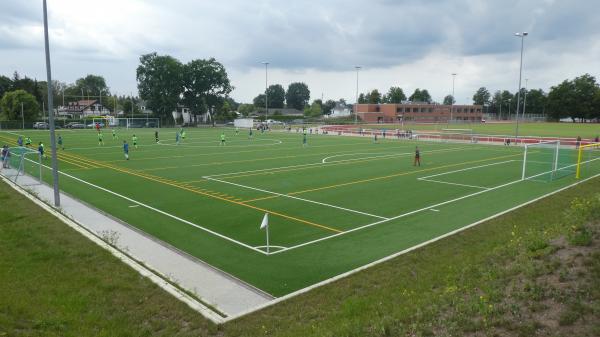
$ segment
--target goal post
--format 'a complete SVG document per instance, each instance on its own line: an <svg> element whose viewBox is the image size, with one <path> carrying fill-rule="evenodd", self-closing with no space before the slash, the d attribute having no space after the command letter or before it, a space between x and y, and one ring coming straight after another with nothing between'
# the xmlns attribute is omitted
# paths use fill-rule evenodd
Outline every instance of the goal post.
<svg viewBox="0 0 600 337"><path fill-rule="evenodd" d="M583 176L590 176L597 173L600 173L600 143L590 143L592 144L583 145L579 146L577 156L576 171L575 176L578 180Z"/></svg>
<svg viewBox="0 0 600 337"><path fill-rule="evenodd" d="M116 118L112 117L107 119L107 126L111 128L123 128L127 129L134 128L160 128L160 118Z"/></svg>
<svg viewBox="0 0 600 337"><path fill-rule="evenodd" d="M43 170L42 159L38 151L25 147L11 147L9 150L10 156L6 161L6 166L3 170L3 174L11 181L16 182L19 177L26 174L34 178L41 185L43 176L42 173Z"/></svg>
<svg viewBox="0 0 600 337"><path fill-rule="evenodd" d="M575 173L575 160L573 155L573 151L562 147L559 140L553 140L530 144L526 144L524 147L521 180L551 181Z"/></svg>
<svg viewBox="0 0 600 337"><path fill-rule="evenodd" d="M445 142L467 142L475 143L477 139L473 135L473 130L464 128L445 128L440 130L440 141Z"/></svg>

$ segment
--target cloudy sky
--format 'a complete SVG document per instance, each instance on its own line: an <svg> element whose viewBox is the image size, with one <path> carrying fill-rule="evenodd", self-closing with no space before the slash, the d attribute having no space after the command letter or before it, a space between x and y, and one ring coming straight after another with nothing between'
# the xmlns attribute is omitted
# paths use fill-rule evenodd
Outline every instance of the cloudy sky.
<svg viewBox="0 0 600 337"><path fill-rule="evenodd" d="M547 89L565 79L588 73L600 78L600 0L590 0L323 0L319 1L299 0L223 0L219 1L197 0L48 0L53 78L69 83L88 74L104 75L112 92L123 94L136 93L135 71L141 54L155 52L171 55L185 62L192 59L213 57L225 65L235 89L231 96L238 101L247 102L264 90L265 71L261 61L269 61L269 84L278 83L286 87L290 82L302 81L308 84L312 98L355 100L356 82L355 65L361 66L358 89L362 92L376 88L384 92L391 86L401 86L408 95L416 88L427 88L437 102L452 90L452 73L457 73L455 90L458 103L470 103L474 91L483 85L490 90L507 89L515 92L518 86L520 39L514 36L514 32L527 31L530 35L525 39L524 76L531 87ZM14 71L44 80L45 73L41 0L0 0L0 74L11 76Z"/></svg>

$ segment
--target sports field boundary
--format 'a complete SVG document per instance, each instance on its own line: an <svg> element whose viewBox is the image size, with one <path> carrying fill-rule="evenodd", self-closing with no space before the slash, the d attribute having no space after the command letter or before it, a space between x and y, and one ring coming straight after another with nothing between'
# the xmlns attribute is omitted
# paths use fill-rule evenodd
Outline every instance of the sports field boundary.
<svg viewBox="0 0 600 337"><path fill-rule="evenodd" d="M539 201L543 199L571 188L587 181L600 177L600 173L588 178L577 181L571 184L528 201L475 222L416 245L364 265L322 281L277 298L269 302L251 309L240 314L228 317L224 320L227 322L266 308L298 296L325 285L329 284L393 259L421 248L479 225L521 208Z"/></svg>

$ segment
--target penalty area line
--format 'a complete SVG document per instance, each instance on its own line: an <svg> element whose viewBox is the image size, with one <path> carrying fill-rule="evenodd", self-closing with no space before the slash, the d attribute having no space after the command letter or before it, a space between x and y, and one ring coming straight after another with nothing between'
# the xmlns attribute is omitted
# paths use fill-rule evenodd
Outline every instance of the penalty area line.
<svg viewBox="0 0 600 337"><path fill-rule="evenodd" d="M329 204L293 196L266 190L249 186L235 183L227 181L217 179L206 176L202 178L209 180L222 183L231 185L243 188L257 191L281 197L284 197L297 200L337 209L349 212L355 213L385 220L389 218L381 216L368 213L356 210L346 208L339 206Z"/></svg>

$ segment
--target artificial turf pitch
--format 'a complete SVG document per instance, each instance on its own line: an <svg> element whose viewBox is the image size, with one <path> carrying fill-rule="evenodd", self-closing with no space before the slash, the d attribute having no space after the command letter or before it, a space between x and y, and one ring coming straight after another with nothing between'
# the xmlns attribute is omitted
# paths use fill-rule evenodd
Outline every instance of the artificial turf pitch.
<svg viewBox="0 0 600 337"><path fill-rule="evenodd" d="M303 147L301 132L255 132L251 139L246 130L212 128L186 130L187 137L179 145L175 144L175 129L160 129L160 144L154 142L154 130L117 130L118 139L112 140L110 130L104 130L104 146L100 146L94 130L60 130L66 149L59 151L61 189L129 224L274 296L281 296L417 245L509 209L576 182L572 173L553 180L543 179L521 181L523 151L522 147L399 140L394 138L381 139L376 143L369 137L354 137L308 134L308 146ZM269 213L270 254L265 253L265 231L258 228L265 213ZM575 149L561 149L562 164L575 163ZM14 144L19 131L0 133L0 142ZM583 179L600 172L600 161L594 161L583 173ZM27 131L36 145L39 140L47 142L47 131ZM422 156L420 167L413 166L414 146L419 146ZM122 140L130 142L130 161L123 159ZM139 139L139 149L132 147L131 136L135 133ZM226 145L220 146L220 133L225 131ZM530 168L541 172L548 167L544 165ZM44 168L44 179L50 178L50 172Z"/></svg>

